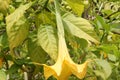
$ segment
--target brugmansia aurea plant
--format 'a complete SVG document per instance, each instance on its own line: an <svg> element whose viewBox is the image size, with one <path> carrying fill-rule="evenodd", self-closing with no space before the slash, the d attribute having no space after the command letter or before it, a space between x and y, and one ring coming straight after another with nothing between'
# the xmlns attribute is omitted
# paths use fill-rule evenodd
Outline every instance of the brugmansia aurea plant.
<svg viewBox="0 0 120 80"><path fill-rule="evenodd" d="M49 33L53 33L53 27L49 26L45 27L43 24L41 27L41 23L39 26L37 38L38 38L38 44L40 44L40 49L38 48L40 51L41 47L49 54L52 59L56 60L56 62L53 66L49 66L45 64L39 64L44 67L44 75L47 80L50 76L54 76L57 80L66 80L68 79L71 74L72 76L72 74L76 76L80 79L84 78L87 70L87 66L90 61L90 60L85 61L83 64L78 64L74 63L71 58L68 51L67 46L65 39L65 32L64 34L66 27L69 33L73 35L84 39L90 43L89 41L97 43L99 42L91 36L86 32L85 31L83 27L87 27L87 31L92 30L93 28L88 26L91 26L89 22L86 20L82 18L77 18L73 15L71 14L65 15L61 17L60 8L57 0L54 0L55 8L56 22L57 26L58 44L57 48L58 50L56 51L58 55L57 59L56 56L56 54L52 54L55 52L53 52L54 50L49 48L52 48L51 47L51 45L56 45L55 41L53 41L54 44L51 43L51 44L50 47L45 42L39 40L43 40L47 39L43 37L46 37L45 33L41 33L43 32L41 31L45 32L45 31L47 28ZM9 44L10 50L10 54L11 52L13 56L14 54L14 49L23 43L23 42L27 37L29 33L29 23L24 14L29 7L34 4L31 2L27 3L29 4L22 5L19 7L12 13L6 17L6 25L7 23L6 29L8 37ZM32 57L36 54L33 49L33 52ZM66 0L70 2L72 1L70 0ZM53 35L49 37L52 37L53 39ZM40 55L42 53L41 51ZM34 46L33 44L32 46ZM56 49L56 46L55 47ZM35 49L36 51L36 48ZM28 51L29 53L29 50Z"/></svg>
<svg viewBox="0 0 120 80"><path fill-rule="evenodd" d="M62 21L60 14L59 6L58 5L57 0L53 1L55 2L56 18L57 22L58 34L58 41L59 39L58 44L58 58L55 64L52 66L43 65L44 67L44 74L46 79L47 79L51 76L53 75L56 79L57 77L57 80L68 80L68 77L72 74L76 75L79 79L81 79L85 77L86 72L88 63L90 62L88 61L87 61L84 63L79 65L79 64L74 63L70 57L69 53L68 52L64 36L64 29Z"/></svg>

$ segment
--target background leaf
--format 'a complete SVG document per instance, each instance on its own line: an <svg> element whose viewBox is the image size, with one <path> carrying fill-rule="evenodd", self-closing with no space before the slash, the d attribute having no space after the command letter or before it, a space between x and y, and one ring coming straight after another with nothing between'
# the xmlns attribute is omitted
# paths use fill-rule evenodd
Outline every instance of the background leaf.
<svg viewBox="0 0 120 80"><path fill-rule="evenodd" d="M7 33L10 47L11 50L16 47L20 45L21 43L22 45L22 43L26 38L28 34L29 29L29 25L26 19L24 18L26 17L22 17L12 26L7 26ZM9 28L8 29L8 27L9 27Z"/></svg>
<svg viewBox="0 0 120 80"><path fill-rule="evenodd" d="M46 11L42 11L41 13L35 16L36 18L35 23L36 21L36 26L38 27L42 24L49 24L53 26L56 26L55 21L55 16L51 13Z"/></svg>
<svg viewBox="0 0 120 80"><path fill-rule="evenodd" d="M26 10L33 4L31 2L25 5L22 5L13 12L13 13L6 17L6 24L7 24L6 28L9 42L10 48L12 52L13 53L12 49L13 51L13 47L14 48L21 44L25 39L27 37L29 28L29 25L26 18L24 16L25 10Z"/></svg>

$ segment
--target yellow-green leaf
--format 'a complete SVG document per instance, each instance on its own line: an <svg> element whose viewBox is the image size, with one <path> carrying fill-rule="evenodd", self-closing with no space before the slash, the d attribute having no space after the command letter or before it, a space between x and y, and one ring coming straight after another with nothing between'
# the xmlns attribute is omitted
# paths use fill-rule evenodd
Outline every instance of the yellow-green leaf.
<svg viewBox="0 0 120 80"><path fill-rule="evenodd" d="M91 25L87 20L80 17L77 17L72 14L65 14L63 17L64 25L66 26L67 30L70 30L67 32L71 32L72 35L73 33L73 35L78 37L81 38L85 39L86 40L90 43L90 42L94 42L94 43L98 44L99 42L96 35L95 34L94 29Z"/></svg>
<svg viewBox="0 0 120 80"><path fill-rule="evenodd" d="M84 10L84 6L82 2L80 1L82 0L66 0L68 4L72 9L74 12L75 13L80 16L81 16Z"/></svg>
<svg viewBox="0 0 120 80"><path fill-rule="evenodd" d="M24 41L28 34L29 26L29 25L27 21L24 16L22 17L12 26L10 26L8 25L6 29L7 29L7 33L9 42L9 45L11 50L16 47L20 45L20 43L21 45L23 41Z"/></svg>
<svg viewBox="0 0 120 80"><path fill-rule="evenodd" d="M37 34L39 46L40 44L41 46L49 55L53 60L56 60L57 59L58 47L57 48L58 45L57 40L57 36L55 27L54 27L50 25L41 25L38 30L38 34Z"/></svg>
<svg viewBox="0 0 120 80"><path fill-rule="evenodd" d="M32 4L32 2L29 3L24 5L22 5L18 8L11 14L6 17L6 26L7 24L6 28L9 42L10 49L13 54L13 50L12 52L13 48L14 48L21 44L22 44L23 40L24 41L28 34L29 26L27 19L24 17L25 10L27 10Z"/></svg>

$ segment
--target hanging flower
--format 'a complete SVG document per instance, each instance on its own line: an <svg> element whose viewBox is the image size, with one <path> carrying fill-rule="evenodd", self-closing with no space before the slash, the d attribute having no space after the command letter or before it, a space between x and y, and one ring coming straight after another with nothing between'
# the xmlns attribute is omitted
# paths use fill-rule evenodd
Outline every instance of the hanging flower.
<svg viewBox="0 0 120 80"><path fill-rule="evenodd" d="M56 62L53 66L48 66L44 64L44 74L46 79L47 79L51 76L53 76L58 80L67 80L70 75L72 74L76 76L80 79L84 78L86 73L87 68L87 64L91 61L87 61L84 63L79 65L79 64L74 63L70 57L69 53L68 52L64 38L61 36L59 39L59 49L58 58Z"/></svg>

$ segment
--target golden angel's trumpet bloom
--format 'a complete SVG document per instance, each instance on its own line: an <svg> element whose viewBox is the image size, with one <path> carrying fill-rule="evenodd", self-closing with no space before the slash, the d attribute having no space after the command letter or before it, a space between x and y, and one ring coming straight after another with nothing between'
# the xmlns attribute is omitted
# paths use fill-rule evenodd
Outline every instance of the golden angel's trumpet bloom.
<svg viewBox="0 0 120 80"><path fill-rule="evenodd" d="M65 41L65 40L62 36L60 37L59 38L59 47L58 58L56 62L53 66L48 66L44 64L44 73L46 80L51 76L53 75L57 80L68 80L68 78L71 74L75 75L80 79L84 78L86 73L87 65L89 62L90 61L86 61L85 63L79 65L79 64L74 63L70 57L70 55L69 55Z"/></svg>

